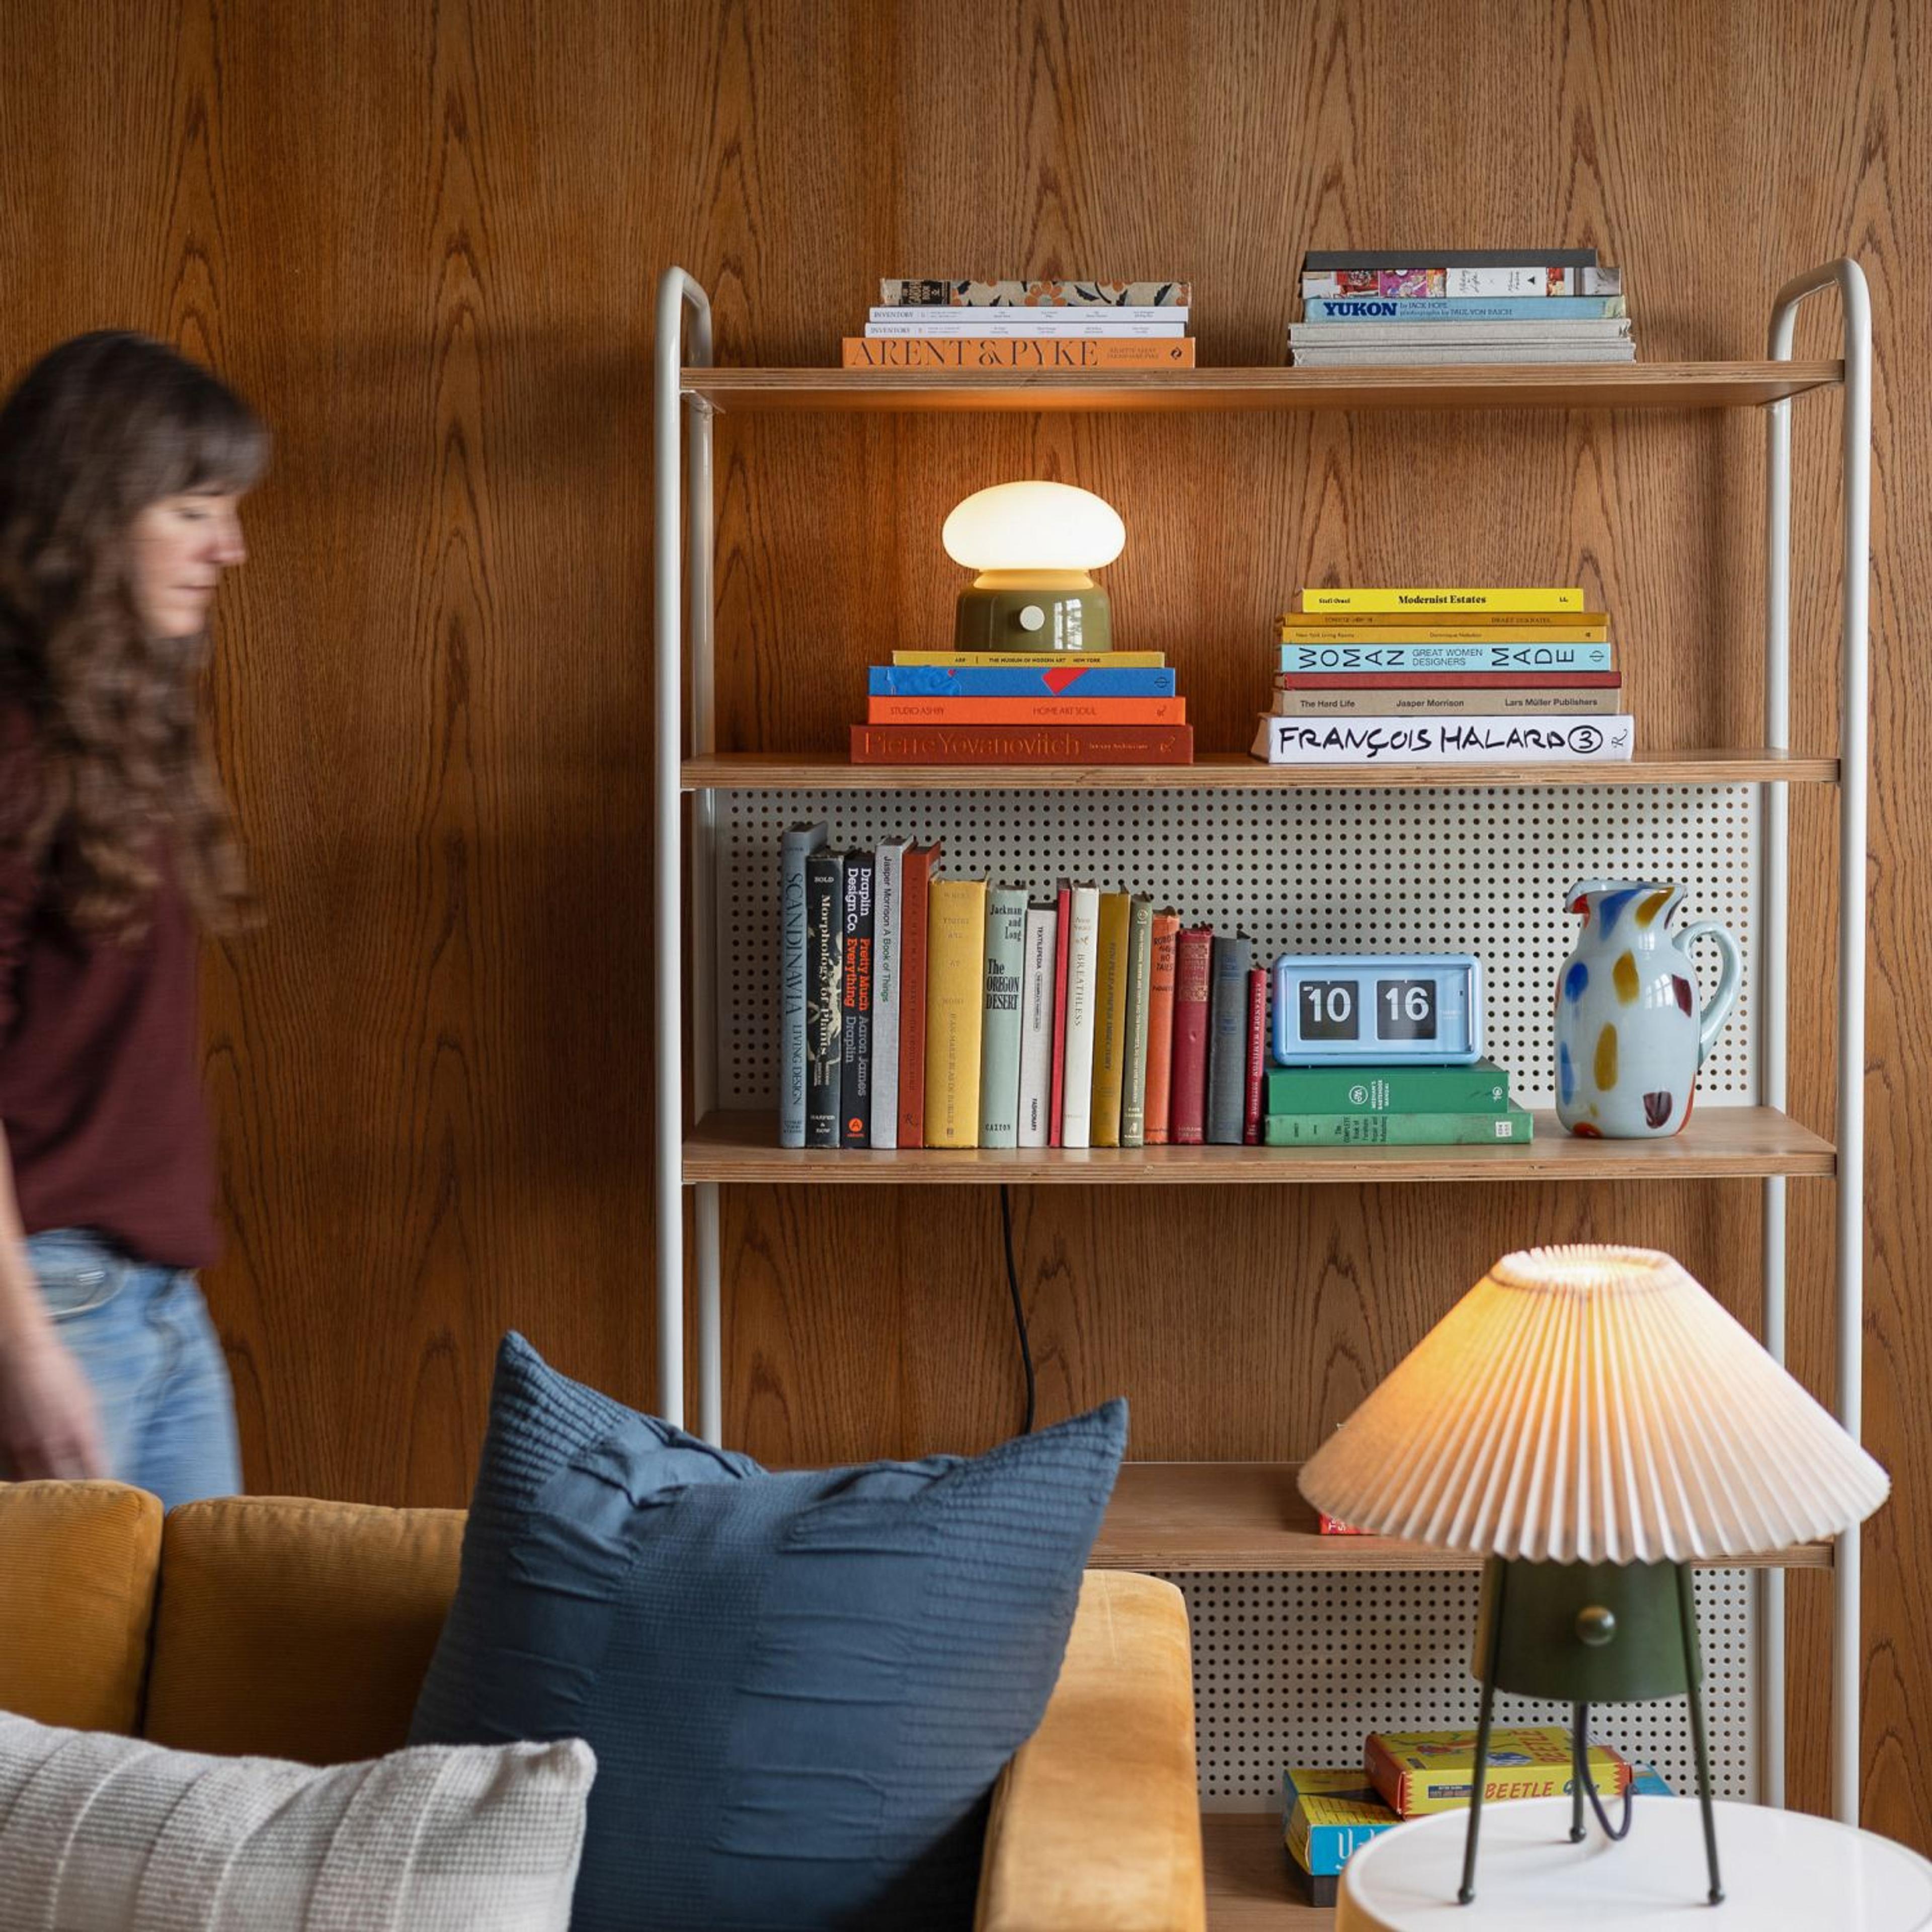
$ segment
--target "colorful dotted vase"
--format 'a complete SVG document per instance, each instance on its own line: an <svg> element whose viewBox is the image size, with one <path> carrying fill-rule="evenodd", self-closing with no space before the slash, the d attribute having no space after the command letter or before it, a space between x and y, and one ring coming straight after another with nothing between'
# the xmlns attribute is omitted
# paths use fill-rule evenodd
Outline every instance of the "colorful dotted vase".
<svg viewBox="0 0 1932 1932"><path fill-rule="evenodd" d="M1557 1112L1562 1124L1574 1135L1618 1138L1663 1137L1678 1132L1690 1116L1696 1073L1731 1010L1738 989L1741 955L1736 938L1717 921L1696 921L1675 935L1667 929L1684 896L1681 888L1667 885L1591 880L1571 887L1567 909L1584 917L1575 946L1558 976L1556 1010ZM1687 949L1696 939L1707 937L1719 946L1723 963L1716 992L1700 1011L1696 976Z"/></svg>

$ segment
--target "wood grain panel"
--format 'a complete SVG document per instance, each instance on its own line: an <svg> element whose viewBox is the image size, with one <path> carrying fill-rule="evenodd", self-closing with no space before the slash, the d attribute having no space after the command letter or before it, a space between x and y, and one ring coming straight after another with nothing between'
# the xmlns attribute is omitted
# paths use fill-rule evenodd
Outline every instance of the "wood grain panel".
<svg viewBox="0 0 1932 1932"><path fill-rule="evenodd" d="M229 1258L212 1275L256 1487L448 1503L461 1499L480 1437L497 1336L515 1324L565 1367L641 1400L650 1387L648 448L650 288L677 261L711 292L720 362L823 366L885 272L1175 272L1194 278L1204 364L1278 365L1298 258L1310 246L1429 240L1595 242L1628 271L1646 361L1748 361L1762 354L1768 298L1785 275L1843 251L1870 278L1878 345L1867 1412L1898 1493L1867 1538L1864 1817L1932 1849L1928 806L1910 732L1932 694L1910 626L1932 596L1923 410L1916 372L1932 363L1932 22L1918 0L23 0L0 10L0 340L10 370L67 333L124 320L206 356L260 404L278 460L248 514L254 560L223 596L214 688L219 742L269 914L262 934L211 952L208 1073L218 1102ZM1762 424L1753 413L1436 412L1076 416L726 415L718 428L720 751L833 755L856 712L861 668L881 650L944 634L956 577L935 533L968 490L1016 474L1073 479L1121 511L1128 550L1108 573L1123 634L1168 651L1205 746L1245 743L1282 600L1304 581L1562 579L1615 612L1647 743L1664 752L1761 736ZM1280 1460L1306 1454L1465 1285L1528 1238L1636 1238L1673 1248L1748 1319L1755 1316L1755 1190L1742 1181L1636 1192L1601 1185L1016 1190L1021 1267L1046 1414L1124 1390L1132 1401L1136 1454ZM964 1188L728 1190L727 1411L732 1436L776 1460L973 1448L1018 1419L996 1200ZM1835 751L1836 398L1796 404L1798 749ZM1795 786L1792 1112L1828 1139L1834 819L1828 791ZM1828 1298L1833 1182L1793 1181L1792 1349L1804 1376L1828 1393L1834 1372ZM1822 1580L1794 1576L1794 1793L1823 1801ZM1823 301L1806 314L1799 355L1828 359L1838 337Z"/></svg>

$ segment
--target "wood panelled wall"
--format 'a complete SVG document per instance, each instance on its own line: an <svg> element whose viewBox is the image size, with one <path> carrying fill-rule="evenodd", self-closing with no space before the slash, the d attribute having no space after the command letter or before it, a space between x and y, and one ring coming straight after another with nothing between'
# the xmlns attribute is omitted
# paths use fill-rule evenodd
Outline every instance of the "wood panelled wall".
<svg viewBox="0 0 1932 1932"><path fill-rule="evenodd" d="M650 1390L648 446L652 283L675 260L712 292L721 361L826 363L883 271L1190 274L1203 362L1278 363L1301 251L1345 242L1588 241L1629 272L1644 356L1750 356L1786 274L1848 252L1871 278L1877 344L1868 1433L1898 1486L1866 1544L1865 1818L1931 1846L1932 1317L1925 1309L1928 794L1912 710L1932 690L1910 621L1932 602L1923 371L1932 362L1932 17L1922 0L1764 6L1755 0L695 0L14 2L0 12L0 359L9 372L72 331L124 322L174 339L236 381L275 428L276 466L248 512L254 558L222 598L214 698L220 749L268 902L266 931L210 956L206 1069L218 1102L230 1254L207 1284L237 1375L251 1486L390 1501L460 1502L481 1435L494 1342L514 1323L567 1369L635 1401ZM1078 479L1120 506L1132 541L1108 580L1124 629L1175 655L1206 746L1244 740L1269 617L1304 580L1581 580L1616 614L1637 712L1655 746L1751 741L1760 706L1762 424L1733 416L724 421L718 442L722 745L836 748L878 651L944 633L956 577L935 541L943 511L970 488L1021 472ZM1755 1312L1756 1189L1022 1191L1016 1223L1048 1416L1124 1390L1143 1456L1304 1454L1499 1250L1528 1240L1599 1235L1669 1245L1748 1318ZM974 1448L1014 1426L1018 1405L993 1197L974 1191L728 1195L728 1416L735 1441L774 1460ZM1796 615L1802 744L1834 740L1836 399L1798 405ZM1796 1112L1829 1130L1830 802L1797 799ZM1794 1183L1793 1346L1813 1387L1829 1390L1829 1184ZM1796 1795L1822 1804L1823 1589L1794 1580ZM1800 352L1835 352L1829 312L1806 319Z"/></svg>

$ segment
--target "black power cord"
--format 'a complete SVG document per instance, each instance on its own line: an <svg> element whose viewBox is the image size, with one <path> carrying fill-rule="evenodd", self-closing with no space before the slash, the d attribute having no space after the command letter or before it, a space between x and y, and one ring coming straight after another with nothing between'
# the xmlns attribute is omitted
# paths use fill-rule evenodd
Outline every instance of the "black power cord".
<svg viewBox="0 0 1932 1932"><path fill-rule="evenodd" d="M1030 1342L1028 1328L1018 1282L1014 1248L1010 1190L1004 1183L998 1189L1007 1281L1024 1378L1025 1400L1022 1434L1033 1433L1035 1420L1036 1392L1036 1372Z"/></svg>
<svg viewBox="0 0 1932 1932"><path fill-rule="evenodd" d="M1601 1830L1612 1841L1621 1841L1629 1834L1633 1820L1634 1790L1628 1786L1623 1792L1621 1822L1618 1827L1612 1826L1591 1772L1588 1760L1590 1704L1584 1702L1576 1705L1572 1740L1572 1772L1576 1786L1586 1796Z"/></svg>

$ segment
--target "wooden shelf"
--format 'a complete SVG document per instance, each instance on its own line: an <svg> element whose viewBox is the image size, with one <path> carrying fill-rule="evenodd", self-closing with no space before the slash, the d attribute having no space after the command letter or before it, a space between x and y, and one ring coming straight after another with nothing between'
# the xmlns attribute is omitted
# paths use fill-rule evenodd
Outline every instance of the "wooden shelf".
<svg viewBox="0 0 1932 1932"><path fill-rule="evenodd" d="M1124 1466L1089 1563L1095 1568L1170 1573L1196 1571L1268 1573L1311 1570L1473 1570L1481 1568L1480 1557L1384 1538L1322 1535L1296 1486L1299 1466L1293 1463L1210 1462L1130 1462ZM1819 1542L1763 1556L1726 1561L1724 1568L1830 1568L1834 1546Z"/></svg>
<svg viewBox="0 0 1932 1932"><path fill-rule="evenodd" d="M685 1136L682 1176L686 1183L925 1186L937 1184L1299 1184L1478 1180L1688 1180L1726 1178L1832 1175L1837 1164L1832 1145L1775 1108L1704 1106L1678 1135L1660 1140L1590 1140L1568 1136L1550 1113L1538 1113L1533 1142L1523 1146L1282 1148L1172 1145L1142 1149L916 1150L789 1149L778 1146L776 1118L772 1112L720 1112L708 1116Z"/></svg>
<svg viewBox="0 0 1932 1932"><path fill-rule="evenodd" d="M1202 1827L1207 1883L1208 1932L1332 1932L1336 1916L1333 1908L1310 1906L1298 1897L1289 1873L1279 1817L1271 1814L1213 1813L1203 1814Z"/></svg>
<svg viewBox="0 0 1932 1932"><path fill-rule="evenodd" d="M1111 373L890 371L829 368L686 368L682 373L682 391L727 412L793 410L880 412L1098 410L1110 411L1336 410L1394 407L1478 410L1696 409L1761 406L1842 382L1843 363L1836 361L1452 366L1381 370L1219 368Z"/></svg>
<svg viewBox="0 0 1932 1932"><path fill-rule="evenodd" d="M961 790L1374 788L1571 785L1718 785L1770 782L1835 783L1840 767L1836 757L1813 757L1770 749L1712 749L1648 754L1626 762L1501 765L1271 766L1240 752L1210 753L1187 766L859 766L840 756L754 753L722 754L686 760L681 766L682 789L946 790Z"/></svg>

